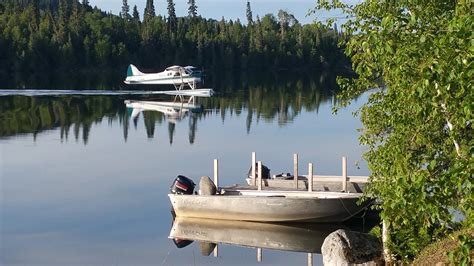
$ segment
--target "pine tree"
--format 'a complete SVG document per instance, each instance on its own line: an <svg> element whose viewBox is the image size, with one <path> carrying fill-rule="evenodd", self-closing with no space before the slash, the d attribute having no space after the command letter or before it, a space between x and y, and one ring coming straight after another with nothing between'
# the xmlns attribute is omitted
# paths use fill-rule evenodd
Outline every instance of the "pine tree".
<svg viewBox="0 0 474 266"><path fill-rule="evenodd" d="M132 16L133 20L137 22L138 21L140 21L139 14L138 10L136 5L134 5Z"/></svg>
<svg viewBox="0 0 474 266"><path fill-rule="evenodd" d="M154 5L153 0L147 0L146 5L144 12L144 20L143 18L144 23L148 23L150 20L156 16L155 12L155 8Z"/></svg>
<svg viewBox="0 0 474 266"><path fill-rule="evenodd" d="M249 26L253 24L252 12L251 9L250 3L251 2L247 1L246 13L248 24Z"/></svg>
<svg viewBox="0 0 474 266"><path fill-rule="evenodd" d="M67 0L59 0L58 10L58 14L60 23L62 22L66 23L65 22L67 18Z"/></svg>
<svg viewBox="0 0 474 266"><path fill-rule="evenodd" d="M175 31L177 23L177 19L175 11L175 5L173 1L174 0L168 0L168 4L167 8L168 12L168 26L170 31L173 32Z"/></svg>
<svg viewBox="0 0 474 266"><path fill-rule="evenodd" d="M153 0L147 0L147 1L144 13L144 17L143 19L144 25L142 29L142 36L143 40L147 41L151 39L153 30L151 25L151 21L155 16L155 8L153 2Z"/></svg>
<svg viewBox="0 0 474 266"><path fill-rule="evenodd" d="M56 31L56 38L57 42L61 44L65 42L66 32L67 13L68 5L67 0L59 0L58 13L58 25Z"/></svg>
<svg viewBox="0 0 474 266"><path fill-rule="evenodd" d="M72 16L80 14L79 13L79 4L78 0L72 0L71 14Z"/></svg>
<svg viewBox="0 0 474 266"><path fill-rule="evenodd" d="M196 0L188 0L189 7L188 10L188 16L193 18L197 16L197 7L195 1Z"/></svg>
<svg viewBox="0 0 474 266"><path fill-rule="evenodd" d="M79 12L79 3L77 0L73 0L72 5L72 11L70 20L70 24L72 32L76 35L79 35L79 31L81 20Z"/></svg>
<svg viewBox="0 0 474 266"><path fill-rule="evenodd" d="M129 17L130 17L129 12L130 6L129 8L128 2L127 0L123 0L123 2L121 14L122 18L126 21L128 21Z"/></svg>
<svg viewBox="0 0 474 266"><path fill-rule="evenodd" d="M82 0L82 4L80 9L81 15L84 15L84 12L89 11L91 10L91 6L90 5L89 0ZM80 0L76 0L78 1Z"/></svg>
<svg viewBox="0 0 474 266"><path fill-rule="evenodd" d="M32 0L30 4L33 11L34 16L33 20L34 26L33 24L34 29L37 29L39 24L40 17L39 6L39 0Z"/></svg>

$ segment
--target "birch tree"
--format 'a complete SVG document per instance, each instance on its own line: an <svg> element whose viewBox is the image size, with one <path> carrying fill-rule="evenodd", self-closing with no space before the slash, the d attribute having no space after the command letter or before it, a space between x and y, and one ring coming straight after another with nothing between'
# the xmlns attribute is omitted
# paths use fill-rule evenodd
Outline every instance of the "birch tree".
<svg viewBox="0 0 474 266"><path fill-rule="evenodd" d="M369 150L364 156L372 173L371 183L367 196L381 198L382 217L388 224L390 234L389 249L399 259L409 261L426 245L462 226L472 228L473 220L474 193L472 187L474 169L473 150L473 122L474 92L472 84L474 71L473 59L474 55L474 29L473 4L469 1L404 1L370 0L352 6L336 1L321 0L317 8L338 8L346 12L348 21L342 29L351 37L346 46L346 53L352 60L352 66L358 77L354 79L341 79L340 83L344 89L342 105L347 104L351 98L371 90L368 100L359 111L363 126L360 137L361 144L368 146Z"/></svg>

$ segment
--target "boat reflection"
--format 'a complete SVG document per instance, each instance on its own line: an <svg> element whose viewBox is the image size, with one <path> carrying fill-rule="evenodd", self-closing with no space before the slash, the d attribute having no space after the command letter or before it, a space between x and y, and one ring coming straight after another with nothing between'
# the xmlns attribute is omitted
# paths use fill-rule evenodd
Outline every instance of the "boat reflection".
<svg viewBox="0 0 474 266"><path fill-rule="evenodd" d="M260 248L285 251L309 253L321 253L321 247L325 239L330 233L339 229L348 229L348 227L342 224L279 224L237 221L176 217L173 223L169 236L179 248L189 245L193 241L199 241L203 255L210 254L203 251L205 245L209 245L208 250L220 243L248 247Z"/></svg>

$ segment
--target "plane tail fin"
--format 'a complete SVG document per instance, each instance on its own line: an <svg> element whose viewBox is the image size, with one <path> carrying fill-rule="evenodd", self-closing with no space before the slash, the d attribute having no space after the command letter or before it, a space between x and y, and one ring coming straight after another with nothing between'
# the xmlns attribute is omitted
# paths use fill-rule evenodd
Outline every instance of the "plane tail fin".
<svg viewBox="0 0 474 266"><path fill-rule="evenodd" d="M132 64L130 64L127 71L127 77L139 75L142 75L145 74L140 71L139 71L137 67Z"/></svg>
<svg viewBox="0 0 474 266"><path fill-rule="evenodd" d="M144 109L137 108L133 108L131 115L130 115L132 119L136 119L143 110Z"/></svg>

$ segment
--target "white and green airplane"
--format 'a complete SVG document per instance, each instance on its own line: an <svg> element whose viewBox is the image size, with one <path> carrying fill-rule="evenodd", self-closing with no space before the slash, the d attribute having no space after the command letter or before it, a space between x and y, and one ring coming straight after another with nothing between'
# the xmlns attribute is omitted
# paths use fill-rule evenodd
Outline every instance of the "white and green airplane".
<svg viewBox="0 0 474 266"><path fill-rule="evenodd" d="M202 71L198 70L196 67L190 66L183 67L179 66L171 66L167 68L162 72L154 73L144 73L140 71L137 67L131 64L128 68L127 76L124 82L127 84L151 84L155 85L160 84L172 84L177 88L181 85L186 85L194 89L196 83L200 83L202 79Z"/></svg>

